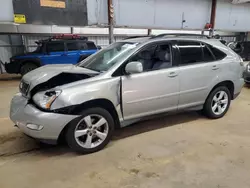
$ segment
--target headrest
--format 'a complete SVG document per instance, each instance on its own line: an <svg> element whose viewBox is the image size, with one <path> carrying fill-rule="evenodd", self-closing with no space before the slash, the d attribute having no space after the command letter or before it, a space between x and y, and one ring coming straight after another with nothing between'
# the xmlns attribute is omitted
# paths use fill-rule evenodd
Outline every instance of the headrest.
<svg viewBox="0 0 250 188"><path fill-rule="evenodd" d="M144 60L150 60L152 57L151 52L146 50L147 51L143 51L138 54L139 58L143 59Z"/></svg>
<svg viewBox="0 0 250 188"><path fill-rule="evenodd" d="M166 52L165 56L165 60L169 62L171 61L170 53Z"/></svg>
<svg viewBox="0 0 250 188"><path fill-rule="evenodd" d="M169 53L165 51L161 51L158 53L158 57L160 61L170 61L170 53Z"/></svg>

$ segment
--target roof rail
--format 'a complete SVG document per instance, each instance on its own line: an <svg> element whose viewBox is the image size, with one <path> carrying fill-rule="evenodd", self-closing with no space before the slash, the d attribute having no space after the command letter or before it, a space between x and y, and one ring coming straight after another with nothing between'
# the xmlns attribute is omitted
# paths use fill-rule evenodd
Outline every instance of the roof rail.
<svg viewBox="0 0 250 188"><path fill-rule="evenodd" d="M61 40L83 40L87 41L88 39L88 37L78 35L74 34L59 34L55 35L46 39L43 39L36 42L37 43L47 42Z"/></svg>
<svg viewBox="0 0 250 188"><path fill-rule="evenodd" d="M186 36L201 37L207 38L210 39L211 37L206 35L198 34L181 33L162 33L164 34L155 35L157 36L152 36L151 39L158 38L162 38L168 36L173 36L177 37Z"/></svg>
<svg viewBox="0 0 250 188"><path fill-rule="evenodd" d="M123 40L131 39L138 38L149 37L153 37L153 35L139 35L137 36L132 36L124 38Z"/></svg>

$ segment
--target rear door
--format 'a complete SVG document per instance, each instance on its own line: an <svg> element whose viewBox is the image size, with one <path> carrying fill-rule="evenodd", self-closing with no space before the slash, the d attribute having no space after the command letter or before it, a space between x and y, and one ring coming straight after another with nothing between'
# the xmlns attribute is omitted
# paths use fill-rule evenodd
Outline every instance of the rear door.
<svg viewBox="0 0 250 188"><path fill-rule="evenodd" d="M41 58L42 63L43 65L50 64L66 64L70 63L68 61L67 54L65 50L65 46L64 42L60 41L61 42L57 41L59 42L48 42L46 45L46 52Z"/></svg>
<svg viewBox="0 0 250 188"><path fill-rule="evenodd" d="M180 96L178 108L179 109L196 106L200 105L204 103L212 83L213 83L220 71L220 68L217 61L216 61L214 56L211 52L207 45L202 43L198 41L177 41L177 47L179 50L180 56L180 60L179 65L180 71L179 75L180 81Z"/></svg>

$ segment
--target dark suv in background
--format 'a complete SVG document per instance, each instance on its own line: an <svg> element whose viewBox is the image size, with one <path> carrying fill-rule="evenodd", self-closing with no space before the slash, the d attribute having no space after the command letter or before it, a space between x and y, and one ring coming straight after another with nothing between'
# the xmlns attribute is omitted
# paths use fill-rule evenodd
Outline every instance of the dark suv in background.
<svg viewBox="0 0 250 188"><path fill-rule="evenodd" d="M88 41L87 37L84 37L76 35L68 35L62 34L64 35L57 35L48 39L44 40L37 41L36 44L38 45L35 51L11 57L9 63L5 63L6 72L11 73L21 74L22 76L28 72L37 68L44 65L53 64L75 64L96 52L101 47L97 47L94 42Z"/></svg>

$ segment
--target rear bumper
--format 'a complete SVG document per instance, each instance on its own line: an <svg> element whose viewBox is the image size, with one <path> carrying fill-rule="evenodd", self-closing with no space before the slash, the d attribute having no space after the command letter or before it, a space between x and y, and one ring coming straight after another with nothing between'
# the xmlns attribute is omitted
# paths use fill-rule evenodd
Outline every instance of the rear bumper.
<svg viewBox="0 0 250 188"><path fill-rule="evenodd" d="M5 69L7 73L16 74L20 73L20 62L14 61L15 62L6 63L4 64L5 68Z"/></svg>
<svg viewBox="0 0 250 188"><path fill-rule="evenodd" d="M234 94L233 99L237 98L241 91L245 83L244 79L242 78L236 81L234 81Z"/></svg>
<svg viewBox="0 0 250 188"><path fill-rule="evenodd" d="M27 99L24 97L19 93L18 92L13 98L11 102L10 114L10 118L19 129L27 135L33 138L44 141L48 141L52 142L57 140L60 134L63 129L70 121L74 119L79 116L60 114L47 112L43 112L39 110L33 106L29 104L27 104ZM37 130L31 129L26 126L30 124L32 124L42 126L42 130Z"/></svg>

